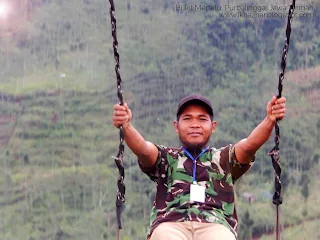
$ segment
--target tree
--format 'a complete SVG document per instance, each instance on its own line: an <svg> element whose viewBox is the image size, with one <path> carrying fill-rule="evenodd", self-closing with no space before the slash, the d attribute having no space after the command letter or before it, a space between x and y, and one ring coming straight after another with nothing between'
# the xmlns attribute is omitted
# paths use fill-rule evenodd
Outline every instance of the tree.
<svg viewBox="0 0 320 240"><path fill-rule="evenodd" d="M251 240L252 236L252 229L254 222L254 221L251 217L249 211L247 210L244 214L241 220L242 228L243 230L242 231L243 235L242 238L245 239L249 239Z"/></svg>

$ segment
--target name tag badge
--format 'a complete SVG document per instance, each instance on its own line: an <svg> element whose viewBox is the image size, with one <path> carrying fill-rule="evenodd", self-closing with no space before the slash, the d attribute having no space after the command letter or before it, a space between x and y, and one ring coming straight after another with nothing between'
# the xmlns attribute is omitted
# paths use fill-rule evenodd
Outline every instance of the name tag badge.
<svg viewBox="0 0 320 240"><path fill-rule="evenodd" d="M199 202L204 203L205 201L205 187L197 185L198 184L194 183L190 185L190 201Z"/></svg>

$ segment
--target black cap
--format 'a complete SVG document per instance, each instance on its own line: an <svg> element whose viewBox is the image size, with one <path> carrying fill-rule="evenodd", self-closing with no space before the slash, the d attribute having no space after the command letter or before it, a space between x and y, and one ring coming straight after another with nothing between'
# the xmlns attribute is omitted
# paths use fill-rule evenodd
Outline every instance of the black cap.
<svg viewBox="0 0 320 240"><path fill-rule="evenodd" d="M177 118L181 113L182 109L188 104L195 103L199 104L205 107L207 110L212 120L214 115L213 112L213 110L212 105L210 100L198 94L192 94L188 96L181 99L178 106L177 113Z"/></svg>

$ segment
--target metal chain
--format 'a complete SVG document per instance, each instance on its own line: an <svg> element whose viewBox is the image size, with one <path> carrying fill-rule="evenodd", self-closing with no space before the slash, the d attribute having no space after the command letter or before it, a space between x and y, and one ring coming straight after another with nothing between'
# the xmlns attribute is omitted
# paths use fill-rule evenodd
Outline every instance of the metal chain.
<svg viewBox="0 0 320 240"><path fill-rule="evenodd" d="M277 207L277 217L276 230L277 240L279 239L279 205L282 204L281 189L281 177L280 154L280 125L278 120L276 120L275 129L275 136L274 140L275 144L274 148L268 153L271 157L274 170L275 174L275 192L273 196L273 202ZM277 98L280 98L282 94L284 74L285 74L287 54L289 46L290 40L291 31L291 27L293 19L293 15L295 8L295 0L293 0L291 5L290 5L286 30L286 36L282 55L281 66L281 71L279 75L278 94Z"/></svg>
<svg viewBox="0 0 320 240"><path fill-rule="evenodd" d="M114 159L119 171L119 176L117 182L118 189L117 193L116 204L116 210L118 229L117 235L117 239L119 239L119 230L122 229L121 218L121 210L122 206L125 201L125 188L124 179L125 177L123 161L124 147L124 132L121 126L119 132L120 141L119 146L119 150L117 155ZM113 44L114 56L116 64L115 69L117 81L117 94L119 101L120 105L123 105L123 96L121 86L122 82L120 74L120 57L118 51L118 43L116 33L116 27L115 8L113 0L109 0L110 4L110 13L112 30Z"/></svg>

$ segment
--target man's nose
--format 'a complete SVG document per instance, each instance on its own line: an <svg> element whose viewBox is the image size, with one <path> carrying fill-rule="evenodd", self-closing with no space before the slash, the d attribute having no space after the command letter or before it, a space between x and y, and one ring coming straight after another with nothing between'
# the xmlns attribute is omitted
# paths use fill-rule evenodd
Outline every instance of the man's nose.
<svg viewBox="0 0 320 240"><path fill-rule="evenodd" d="M192 120L191 125L190 123L190 127L196 128L200 127L199 121L195 120Z"/></svg>

